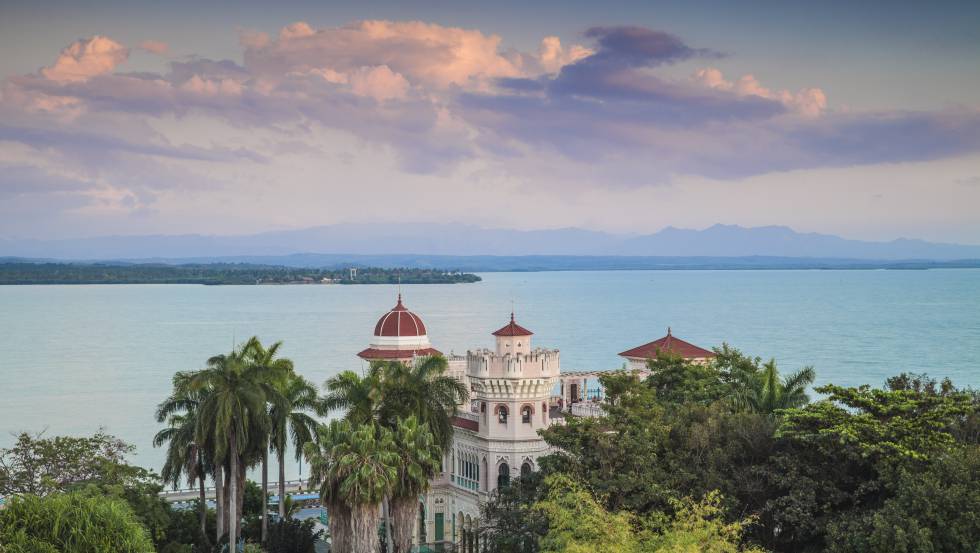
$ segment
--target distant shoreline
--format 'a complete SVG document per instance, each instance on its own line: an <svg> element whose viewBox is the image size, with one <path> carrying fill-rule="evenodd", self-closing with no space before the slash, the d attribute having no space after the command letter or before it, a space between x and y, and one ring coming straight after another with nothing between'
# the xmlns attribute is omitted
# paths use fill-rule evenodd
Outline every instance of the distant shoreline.
<svg viewBox="0 0 980 553"><path fill-rule="evenodd" d="M146 264L45 262L41 263L21 262L0 262L0 285L95 285L128 284L191 284L217 286L224 285L311 285L432 284L478 283L482 278L474 274L457 271L404 268L392 269L365 267L342 269L303 268L279 266L238 264L186 264L182 265Z"/></svg>
<svg viewBox="0 0 980 553"><path fill-rule="evenodd" d="M872 260L770 257L764 256L730 257L528 256L465 256L294 254L286 256L263 256L212 258L79 261L45 259L0 258L0 285L173 284L226 285L353 285L376 284L447 284L480 282L481 278L476 273L517 272L635 271L881 270L980 269L980 259L946 260Z"/></svg>

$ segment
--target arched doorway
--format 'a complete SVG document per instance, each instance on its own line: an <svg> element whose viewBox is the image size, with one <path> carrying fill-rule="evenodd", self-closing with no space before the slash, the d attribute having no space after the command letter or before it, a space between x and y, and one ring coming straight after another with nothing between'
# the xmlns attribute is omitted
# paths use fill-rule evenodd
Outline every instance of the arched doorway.
<svg viewBox="0 0 980 553"><path fill-rule="evenodd" d="M526 461L522 464L521 469L521 477L525 477L527 476L532 472L533 468L530 462Z"/></svg>
<svg viewBox="0 0 980 553"><path fill-rule="evenodd" d="M510 476L510 470L508 465L505 461L499 465L498 470L498 475L497 488L503 488L509 486Z"/></svg>

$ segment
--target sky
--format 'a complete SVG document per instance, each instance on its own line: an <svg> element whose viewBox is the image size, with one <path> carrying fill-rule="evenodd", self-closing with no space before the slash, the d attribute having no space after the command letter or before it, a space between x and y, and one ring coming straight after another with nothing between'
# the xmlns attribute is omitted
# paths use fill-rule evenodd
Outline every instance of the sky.
<svg viewBox="0 0 980 553"><path fill-rule="evenodd" d="M976 2L555 2L233 2L3 2L0 6L0 238L57 238L125 234L238 234L351 222L455 222L495 228L534 229L576 227L622 233L650 233L666 227L703 228L718 223L748 226L777 225L862 239L883 240L905 237L980 245L980 3Z"/></svg>

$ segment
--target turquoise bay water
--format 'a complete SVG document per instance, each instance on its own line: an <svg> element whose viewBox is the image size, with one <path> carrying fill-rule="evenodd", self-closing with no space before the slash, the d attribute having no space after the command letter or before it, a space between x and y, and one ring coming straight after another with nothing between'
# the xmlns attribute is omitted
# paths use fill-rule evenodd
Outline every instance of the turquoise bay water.
<svg viewBox="0 0 980 553"><path fill-rule="evenodd" d="M492 345L490 333L505 323L514 300L518 321L535 332L535 344L560 348L564 370L614 369L623 363L616 353L662 336L670 325L675 335L707 348L727 342L755 356L774 357L785 371L813 364L819 383L880 385L887 376L903 371L927 372L936 377L950 376L957 384L980 387L980 270L933 270L925 271L678 271L489 273L479 284L403 286L406 305L423 318L435 347L447 352ZM268 286L114 285L106 286L0 286L0 447L9 446L14 432L46 430L48 435L91 433L101 426L138 447L134 462L159 470L164 454L150 445L158 426L153 419L154 406L168 394L174 371L200 368L207 358L254 334L266 341L285 340L283 353L294 360L299 371L317 384L339 371L364 366L354 354L368 344L376 319L395 303L396 288L387 286Z"/></svg>

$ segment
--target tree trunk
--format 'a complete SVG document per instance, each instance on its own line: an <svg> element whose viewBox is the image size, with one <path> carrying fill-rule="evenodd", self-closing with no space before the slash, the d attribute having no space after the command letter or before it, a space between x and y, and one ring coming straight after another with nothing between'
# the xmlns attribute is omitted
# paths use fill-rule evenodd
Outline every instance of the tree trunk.
<svg viewBox="0 0 980 553"><path fill-rule="evenodd" d="M246 475L246 465L244 459L240 456L238 460L237 499L236 511L239 528L239 532L241 535L241 522L244 517L244 499Z"/></svg>
<svg viewBox="0 0 980 553"><path fill-rule="evenodd" d="M199 490L199 517L201 536L206 545L208 541L206 525L207 517L207 504L205 484L205 476L203 472L198 472Z"/></svg>
<svg viewBox="0 0 980 553"><path fill-rule="evenodd" d="M348 507L339 503L337 504L326 504L327 509L331 546L331 551L342 552L349 552L351 549L351 514Z"/></svg>
<svg viewBox="0 0 980 553"><path fill-rule="evenodd" d="M216 539L219 544L224 533L225 527L225 497L224 490L225 480L223 474L223 463L219 462L216 464L214 477L216 496L216 527L217 525Z"/></svg>
<svg viewBox="0 0 980 553"><path fill-rule="evenodd" d="M362 504L351 507L351 541L349 550L353 553L377 553L380 547L378 531L379 518L379 504Z"/></svg>
<svg viewBox="0 0 980 553"><path fill-rule="evenodd" d="M229 436L229 442L230 464L229 471L231 508L229 510L228 532L229 538L229 548L232 552L237 551L238 523L238 516L237 502L238 492L238 462L239 458L236 435L234 429Z"/></svg>
<svg viewBox="0 0 980 553"><path fill-rule="evenodd" d="M280 447L278 452L279 474L279 506L278 504L279 510L280 520L285 520L285 463L284 459L285 455L285 447Z"/></svg>
<svg viewBox="0 0 980 553"><path fill-rule="evenodd" d="M261 530L261 540L263 544L267 541L268 528L268 448L268 442L263 454L262 465L262 508L261 519L262 523Z"/></svg>
<svg viewBox="0 0 980 553"><path fill-rule="evenodd" d="M387 545L387 549L389 552L393 551L392 517L392 506L389 498L385 498L382 502L382 518L384 523L385 533L385 542Z"/></svg>
<svg viewBox="0 0 980 553"><path fill-rule="evenodd" d="M224 487L223 491L224 505L224 517L225 515L224 527L225 535L228 531L228 522L233 515L231 514L233 510L232 508L233 504L232 496L230 495L231 481L230 470L225 466L224 475ZM230 465L230 459L229 461L229 467Z"/></svg>
<svg viewBox="0 0 980 553"><path fill-rule="evenodd" d="M418 510L419 502L416 496L395 497L390 500L390 506L392 523L393 545L393 553L411 553L414 530L418 520Z"/></svg>

